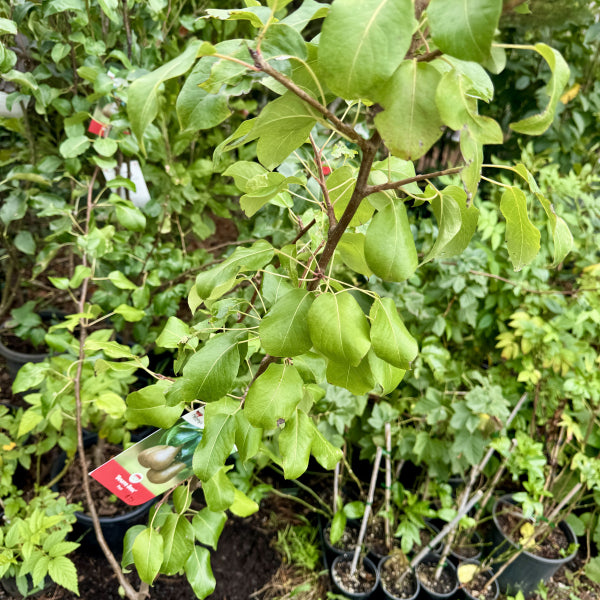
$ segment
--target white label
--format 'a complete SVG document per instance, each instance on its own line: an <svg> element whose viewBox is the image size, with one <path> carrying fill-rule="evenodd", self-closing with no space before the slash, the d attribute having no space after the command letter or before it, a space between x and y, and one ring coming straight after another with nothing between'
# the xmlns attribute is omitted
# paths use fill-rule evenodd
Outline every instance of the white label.
<svg viewBox="0 0 600 600"><path fill-rule="evenodd" d="M0 117L7 118L22 118L24 115L22 102L14 102L11 109L8 109L7 102L7 98L8 94L5 92L0 92Z"/></svg>
<svg viewBox="0 0 600 600"><path fill-rule="evenodd" d="M131 180L136 185L136 192L129 191L129 198L137 208L141 208L145 206L151 198L149 191L142 172L140 164L137 160L131 160L128 165L125 161L121 166L118 175ZM104 176L107 182L115 178L117 174L115 169L103 169ZM127 198L125 190L121 188L118 190L113 190L124 198Z"/></svg>

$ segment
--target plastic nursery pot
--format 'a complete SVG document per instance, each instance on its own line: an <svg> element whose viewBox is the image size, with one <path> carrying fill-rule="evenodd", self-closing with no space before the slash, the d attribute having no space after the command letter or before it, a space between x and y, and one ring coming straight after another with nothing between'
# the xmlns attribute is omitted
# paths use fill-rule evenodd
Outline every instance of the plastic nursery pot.
<svg viewBox="0 0 600 600"><path fill-rule="evenodd" d="M410 574L405 577L410 581L407 582L406 587L407 588L411 587L410 584L412 583L412 594L407 589L404 595L398 595L398 593L390 591L384 581L384 566L393 556L385 556L378 562L378 568L381 591L384 598L388 600L416 600L421 592L421 587L420 582L413 569L410 570Z"/></svg>
<svg viewBox="0 0 600 600"><path fill-rule="evenodd" d="M541 557L524 550L500 575L498 579L500 590L504 593L515 594L520 591L525 595L534 591L541 582L546 582L563 565L571 561L576 556L576 551L572 552L569 556L553 559ZM493 552L493 556L499 556L508 552L511 553L518 550L519 546L505 535L499 523L498 516L502 510L502 506L516 504L510 494L501 497L495 503L493 509L493 520L494 526L492 533L495 548ZM577 541L574 532L566 522L562 521L556 526L565 534L569 546ZM498 568L502 563L498 562L494 568Z"/></svg>
<svg viewBox="0 0 600 600"><path fill-rule="evenodd" d="M481 592L487 581L493 577L494 573L492 569L484 569L475 579L473 583L459 585L462 596L465 600L495 600L499 597L500 591L498 581L494 581L490 588L488 593L489 595L483 596L479 593L478 595L473 595L472 592ZM461 561L457 568L459 573L462 565L468 565L470 564L480 566L479 560L467 560L465 561ZM476 581L478 577L480 581Z"/></svg>
<svg viewBox="0 0 600 600"><path fill-rule="evenodd" d="M18 599L26 598L19 592L16 579L13 577L4 576L0 581L1 586L9 597ZM49 590L53 582L47 575L40 590L34 593L29 593L26 597L29 598L35 598L39 597ZM29 589L33 589L33 582L30 575L26 575L28 588Z"/></svg>
<svg viewBox="0 0 600 600"><path fill-rule="evenodd" d="M476 532L472 532L469 536L467 543L453 548L450 554L450 560L456 565L462 562L479 561L482 555L482 550L481 550L483 542L481 536Z"/></svg>
<svg viewBox="0 0 600 600"><path fill-rule="evenodd" d="M348 553L355 545L358 534L358 523L354 520L348 520L346 524L346 531L352 532L352 535L347 546L341 544L341 540L335 543L341 545L335 545L331 543L329 536L331 521L327 521L324 525L323 520L319 520L319 526L322 545L325 568L328 568L336 557Z"/></svg>
<svg viewBox="0 0 600 600"><path fill-rule="evenodd" d="M434 574L440 559L440 555L435 553L428 553L418 564L415 569L418 578L420 583L422 592L421 597L435 600L454 599L458 589L458 581L456 568L451 562L447 561L443 568L440 581L445 582L445 586L443 590L436 591L429 582Z"/></svg>
<svg viewBox="0 0 600 600"><path fill-rule="evenodd" d="M103 516L99 518L103 535L110 549L116 554L121 554L123 549L123 540L126 532L131 526L145 522L151 506L156 502L157 498L153 499L139 506L129 506L119 501L123 509L123 513L112 516ZM89 550L99 550L99 545L94 531L92 518L87 514L80 512L75 513L77 521L73 528L73 537L81 541L82 545L87 544ZM64 467L66 460L66 453L62 452L53 464L50 477L54 478ZM86 449L97 442L97 434L87 434L84 438L84 445ZM54 491L60 491L58 484L53 487ZM76 456L77 468L79 463Z"/></svg>
<svg viewBox="0 0 600 600"><path fill-rule="evenodd" d="M347 589L340 578L340 568L349 570L352 562L353 555L348 553L337 556L334 560L331 566L330 573L333 584L336 591L351 599L366 599L374 597L374 593L377 589L379 585L379 572L374 563L369 558L365 557L362 560L362 566L369 574L371 581L369 581L369 589L366 591L357 592Z"/></svg>

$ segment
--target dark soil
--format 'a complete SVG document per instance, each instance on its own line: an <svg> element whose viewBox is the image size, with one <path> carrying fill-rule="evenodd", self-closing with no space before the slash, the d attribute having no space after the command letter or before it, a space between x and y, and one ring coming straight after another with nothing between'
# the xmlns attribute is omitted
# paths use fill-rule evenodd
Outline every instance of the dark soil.
<svg viewBox="0 0 600 600"><path fill-rule="evenodd" d="M473 598L477 598L479 600L493 600L496 590L494 584L490 585L483 593L482 591L487 582L493 575L488 571L484 571L477 574L469 583L462 585L462 588L470 594Z"/></svg>
<svg viewBox="0 0 600 600"><path fill-rule="evenodd" d="M526 550L534 555L549 559L558 559L562 557L561 550L566 550L569 546L569 541L567 537L560 528L556 527L546 531L541 539L536 539L536 545ZM505 504L505 508L501 508L496 515L498 523L504 535L519 546L522 537L520 530L523 524L527 522L522 516L518 507L511 504Z"/></svg>
<svg viewBox="0 0 600 600"><path fill-rule="evenodd" d="M351 573L351 560L341 560L336 563L332 570L336 585L347 592L354 593L366 593L373 589L376 582L376 575L360 564L353 576Z"/></svg>
<svg viewBox="0 0 600 600"><path fill-rule="evenodd" d="M413 596L417 588L417 581L414 573L412 570L407 573L407 561L399 556L391 556L383 565L380 572L381 584L386 591L397 598L409 598Z"/></svg>
<svg viewBox="0 0 600 600"><path fill-rule="evenodd" d="M465 537L458 539L452 548L453 553L460 559L472 559L477 558L481 553L480 538L474 535L469 538Z"/></svg>
<svg viewBox="0 0 600 600"><path fill-rule="evenodd" d="M326 527L324 534L329 544L336 549L345 552L353 551L357 543L358 533L353 527L346 526L341 538L334 544L331 543L330 536L330 527Z"/></svg>
<svg viewBox="0 0 600 600"><path fill-rule="evenodd" d="M421 562L416 568L417 575L422 585L426 588L440 594L446 594L451 592L456 587L457 581L454 572L448 568L444 568L438 580L435 580L435 573L437 569L437 562L431 563L427 563Z"/></svg>
<svg viewBox="0 0 600 600"><path fill-rule="evenodd" d="M365 545L369 550L380 557L385 556L390 553L390 548L387 547L385 540L385 527L383 519L378 518L371 521L365 537ZM397 538L392 540L392 545L397 547L399 546Z"/></svg>

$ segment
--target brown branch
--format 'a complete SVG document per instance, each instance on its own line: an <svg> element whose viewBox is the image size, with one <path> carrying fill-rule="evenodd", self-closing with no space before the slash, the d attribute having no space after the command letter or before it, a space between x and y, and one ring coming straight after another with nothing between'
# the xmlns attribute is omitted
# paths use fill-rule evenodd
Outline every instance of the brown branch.
<svg viewBox="0 0 600 600"><path fill-rule="evenodd" d="M313 149L318 172L318 177L317 181L322 191L329 221L329 229L334 228L337 222L333 205L331 203L323 169L323 165L321 157L321 151L317 146L311 133L308 135Z"/></svg>
<svg viewBox="0 0 600 600"><path fill-rule="evenodd" d="M127 50L127 55L129 60L133 59L132 58L132 38L128 7L127 4L127 0L122 0L123 16L123 20L126 34Z"/></svg>
<svg viewBox="0 0 600 600"><path fill-rule="evenodd" d="M312 219L307 225L303 227L300 231L290 243L290 244L294 244L306 234L316 223L316 219Z"/></svg>
<svg viewBox="0 0 600 600"><path fill-rule="evenodd" d="M366 186L365 191L366 196L382 191L391 190L395 190L414 182L422 181L452 174L458 173L465 167L461 166L448 169L425 174L416 175L412 177L403 180L391 182L387 182L383 184Z"/></svg>
<svg viewBox="0 0 600 600"><path fill-rule="evenodd" d="M304 101L323 115L335 128L339 133L356 143L364 152L370 143L357 133L354 128L346 124L342 121L325 106L320 103L292 81L271 66L263 59L261 53L254 50L248 49L256 67L283 85Z"/></svg>
<svg viewBox="0 0 600 600"><path fill-rule="evenodd" d="M425 54L420 55L416 57L416 61L419 62L429 62L441 56L442 56L442 54L441 50L437 49L432 51Z"/></svg>

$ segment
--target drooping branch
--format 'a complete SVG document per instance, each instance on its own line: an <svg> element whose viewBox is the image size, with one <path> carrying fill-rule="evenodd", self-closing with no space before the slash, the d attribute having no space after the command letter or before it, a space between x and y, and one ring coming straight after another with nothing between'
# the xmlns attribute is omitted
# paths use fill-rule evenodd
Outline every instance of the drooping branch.
<svg viewBox="0 0 600 600"><path fill-rule="evenodd" d="M304 101L323 115L334 127L341 134L357 144L364 151L369 143L356 130L339 119L336 115L284 75L269 65L263 58L260 52L250 49L248 49L256 67L283 85Z"/></svg>

